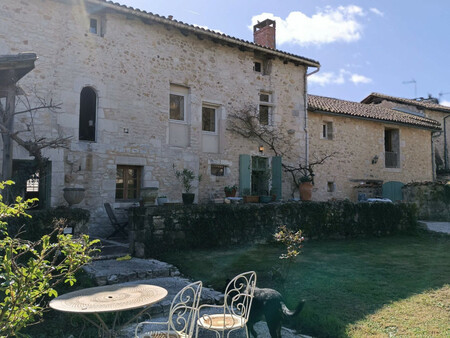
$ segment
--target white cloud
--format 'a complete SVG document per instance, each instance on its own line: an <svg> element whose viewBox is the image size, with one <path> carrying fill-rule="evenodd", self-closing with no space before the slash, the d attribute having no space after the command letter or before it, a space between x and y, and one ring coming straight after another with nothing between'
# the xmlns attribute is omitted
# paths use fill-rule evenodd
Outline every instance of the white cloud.
<svg viewBox="0 0 450 338"><path fill-rule="evenodd" d="M222 31L216 29L212 29L206 26L196 25L198 24L193 24L193 26L200 28L207 29L205 30L210 30L217 33L224 34Z"/></svg>
<svg viewBox="0 0 450 338"><path fill-rule="evenodd" d="M384 13L379 10L380 9L374 8L370 8L370 11L375 14L382 17L384 16Z"/></svg>
<svg viewBox="0 0 450 338"><path fill-rule="evenodd" d="M277 29L277 41L279 44L290 43L301 45L317 45L341 41L346 42L358 41L361 37L363 26L358 20L365 15L364 11L360 7L353 5L348 6L341 6L334 8L328 6L324 9L318 10L317 13L310 17L299 11L294 11L289 14L285 20L270 13L263 13L252 17L252 25L248 27L252 29L255 24L268 18L276 21Z"/></svg>
<svg viewBox="0 0 450 338"><path fill-rule="evenodd" d="M350 81L357 85L361 83L364 84L371 83L372 81L373 80L363 75L357 74L352 74L350 78Z"/></svg>
<svg viewBox="0 0 450 338"><path fill-rule="evenodd" d="M352 73L349 71L344 69L340 69L339 72L321 72L311 75L308 79L309 83L318 85L322 87L333 84L341 85L351 81L354 85L363 84L371 83L372 79L360 74Z"/></svg>
<svg viewBox="0 0 450 338"><path fill-rule="evenodd" d="M443 101L440 101L440 105L449 106L450 106L450 101L445 100L441 100Z"/></svg>

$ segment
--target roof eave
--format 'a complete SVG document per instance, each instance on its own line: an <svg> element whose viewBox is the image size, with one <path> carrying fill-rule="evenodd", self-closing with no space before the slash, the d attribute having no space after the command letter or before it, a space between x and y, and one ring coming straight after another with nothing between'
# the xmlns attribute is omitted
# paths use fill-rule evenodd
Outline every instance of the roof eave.
<svg viewBox="0 0 450 338"><path fill-rule="evenodd" d="M198 34L213 39L218 39L228 44L232 44L240 47L247 48L253 51L268 54L296 64L301 64L310 67L320 68L320 63L314 60L307 59L302 57L283 52L273 49L228 36L208 30L170 19L150 13L115 3L107 2L104 0L100 0L100 4L109 9L147 19L162 24L171 26L181 30L188 31L194 34ZM87 0L98 5L99 0Z"/></svg>

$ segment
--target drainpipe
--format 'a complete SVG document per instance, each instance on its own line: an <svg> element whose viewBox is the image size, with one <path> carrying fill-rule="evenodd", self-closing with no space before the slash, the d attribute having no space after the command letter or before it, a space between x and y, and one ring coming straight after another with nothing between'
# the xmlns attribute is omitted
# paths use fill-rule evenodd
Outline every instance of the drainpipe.
<svg viewBox="0 0 450 338"><path fill-rule="evenodd" d="M305 109L304 116L304 123L305 143L305 165L307 166L309 163L309 148L308 127L308 112L307 91L307 77L316 73L320 70L320 66L318 66L315 70L311 72L312 73L306 73L304 83L304 105ZM306 67L306 72L307 72L307 68Z"/></svg>
<svg viewBox="0 0 450 338"><path fill-rule="evenodd" d="M432 181L435 181L436 179L436 165L435 156L434 145L434 141L433 139L438 137L443 133L440 131L432 131L431 134L431 151L432 169Z"/></svg>
<svg viewBox="0 0 450 338"><path fill-rule="evenodd" d="M447 148L446 131L446 120L450 115L446 115L443 120L444 128L444 160L445 170L448 170L448 152Z"/></svg>

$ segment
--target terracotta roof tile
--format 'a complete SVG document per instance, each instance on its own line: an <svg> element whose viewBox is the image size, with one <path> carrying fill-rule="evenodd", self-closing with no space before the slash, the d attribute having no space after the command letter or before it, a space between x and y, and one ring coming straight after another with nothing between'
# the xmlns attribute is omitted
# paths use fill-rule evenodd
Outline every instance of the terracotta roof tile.
<svg viewBox="0 0 450 338"><path fill-rule="evenodd" d="M411 105L421 108L440 111L450 113L450 107L445 106L438 104L430 102L417 100L413 99L400 98L378 93L372 93L360 102L362 103L372 103L374 98L378 98L385 99L389 101Z"/></svg>
<svg viewBox="0 0 450 338"><path fill-rule="evenodd" d="M383 121L401 124L405 124L427 129L440 130L440 123L434 120L428 118L415 115L373 105L365 104L320 96L308 95L308 110L314 112L314 111L321 112L345 115L351 117L363 118Z"/></svg>

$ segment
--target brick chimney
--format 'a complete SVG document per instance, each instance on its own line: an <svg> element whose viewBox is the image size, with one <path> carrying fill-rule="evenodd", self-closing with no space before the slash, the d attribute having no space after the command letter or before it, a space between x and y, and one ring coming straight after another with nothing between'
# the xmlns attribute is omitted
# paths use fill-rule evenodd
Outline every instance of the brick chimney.
<svg viewBox="0 0 450 338"><path fill-rule="evenodd" d="M274 49L276 48L275 35L275 28L276 24L274 20L266 19L265 21L259 22L253 27L254 31L254 43L267 47Z"/></svg>

